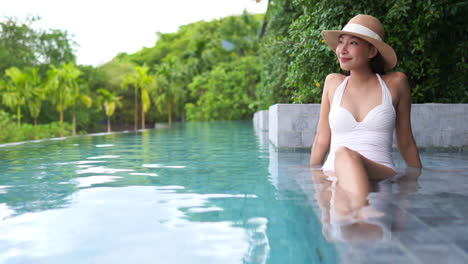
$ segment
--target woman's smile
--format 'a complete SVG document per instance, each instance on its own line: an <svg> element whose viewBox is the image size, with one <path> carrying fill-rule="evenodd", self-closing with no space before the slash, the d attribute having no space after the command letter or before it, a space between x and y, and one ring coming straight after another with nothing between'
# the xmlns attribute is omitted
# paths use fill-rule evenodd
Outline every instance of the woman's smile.
<svg viewBox="0 0 468 264"><path fill-rule="evenodd" d="M344 63L352 59L350 58L341 57L340 60L340 62Z"/></svg>

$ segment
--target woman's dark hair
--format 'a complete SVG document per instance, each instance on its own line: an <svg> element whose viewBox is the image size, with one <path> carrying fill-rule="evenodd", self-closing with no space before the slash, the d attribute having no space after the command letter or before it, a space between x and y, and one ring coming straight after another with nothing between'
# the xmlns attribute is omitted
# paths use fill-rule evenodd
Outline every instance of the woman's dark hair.
<svg viewBox="0 0 468 264"><path fill-rule="evenodd" d="M374 72L372 73L377 73L381 75L385 74L384 67L384 60L380 53L379 51L375 57L371 59L370 64L371 70Z"/></svg>

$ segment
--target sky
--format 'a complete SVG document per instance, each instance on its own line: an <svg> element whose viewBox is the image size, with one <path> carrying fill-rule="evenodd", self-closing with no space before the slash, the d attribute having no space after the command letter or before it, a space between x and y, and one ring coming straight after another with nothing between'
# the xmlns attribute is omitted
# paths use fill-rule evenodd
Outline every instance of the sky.
<svg viewBox="0 0 468 264"><path fill-rule="evenodd" d="M109 61L120 52L133 53L145 47L153 47L157 39L156 32L168 33L177 31L179 26L202 20L209 21L227 16L241 14L245 9L250 13L265 13L267 5L266 0L257 3L253 0L125 0L10 0L0 0L0 17L2 21L7 17L15 17L23 21L28 15L40 16L41 20L33 23L32 27L44 29L57 29L66 30L79 45L76 49L77 63L88 65L98 66Z"/></svg>

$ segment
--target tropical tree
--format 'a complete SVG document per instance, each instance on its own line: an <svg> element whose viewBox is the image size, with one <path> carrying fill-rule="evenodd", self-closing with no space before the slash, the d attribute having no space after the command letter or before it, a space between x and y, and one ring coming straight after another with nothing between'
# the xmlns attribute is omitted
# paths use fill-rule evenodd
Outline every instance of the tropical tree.
<svg viewBox="0 0 468 264"><path fill-rule="evenodd" d="M18 126L21 125L21 118L22 116L21 111L21 107L25 104L27 95L26 86L26 75L22 71L15 67L12 67L5 70L5 75L10 79L6 81L2 80L0 85L0 89L4 91L2 95L2 102L13 111L17 110L16 111L17 122Z"/></svg>
<svg viewBox="0 0 468 264"><path fill-rule="evenodd" d="M174 60L170 60L167 62L163 63L157 68L157 72L155 76L155 88L152 93L155 104L159 112L166 112L167 114L169 126L171 126L173 114L177 109L176 109L179 104L179 102L183 100L186 92L184 90L184 84L181 76L183 72L179 64Z"/></svg>
<svg viewBox="0 0 468 264"><path fill-rule="evenodd" d="M52 65L48 72L48 81L46 85L47 93L51 95L50 100L55 105L56 109L59 113L59 120L62 125L63 123L63 114L67 106L66 101L67 94L66 87L63 83L62 78L62 70Z"/></svg>
<svg viewBox="0 0 468 264"><path fill-rule="evenodd" d="M137 94L137 91L140 90L141 100L141 125L142 129L145 129L145 115L151 105L151 101L149 95L150 90L154 88L154 77L148 73L149 69L146 65L142 66L136 66L136 71L134 74L130 74L126 76L123 81L123 86L133 85L135 90L135 94ZM134 117L137 117L136 113ZM136 107L136 101L135 104Z"/></svg>
<svg viewBox="0 0 468 264"><path fill-rule="evenodd" d="M31 66L36 62L34 46L37 39L37 34L31 27L32 23L39 19L35 17L29 17L23 22L19 21L16 19L9 19L0 22L0 73L2 76L6 69L13 67L17 67L21 68Z"/></svg>
<svg viewBox="0 0 468 264"><path fill-rule="evenodd" d="M1 19L0 24L0 75L1 77L6 69L14 66L23 69L27 67L42 67L46 68L50 64L58 66L64 63L75 61L74 49L78 44L72 40L70 35L65 31L55 29L45 30L41 30L33 28L33 24L41 19L40 18L30 16L22 21L16 18L9 18Z"/></svg>
<svg viewBox="0 0 468 264"><path fill-rule="evenodd" d="M142 123L142 129L145 129L145 115L149 108L151 104L151 102L149 94L150 90L154 88L154 78L152 75L148 74L149 69L150 68L145 65L143 66L138 66L136 67L137 73L136 77L137 85L138 85L141 92L141 103L142 109L141 107Z"/></svg>
<svg viewBox="0 0 468 264"><path fill-rule="evenodd" d="M126 73L123 78L121 84L121 86L123 90L127 90L129 87L133 87L134 91L134 130L136 131L138 128L138 86L134 83L136 82L134 73Z"/></svg>
<svg viewBox="0 0 468 264"><path fill-rule="evenodd" d="M25 77L25 87L27 92L26 95L26 103L28 107L29 112L34 121L34 126L37 126L37 120L41 111L42 102L45 98L45 93L44 84L38 72L38 68L29 68L24 71Z"/></svg>
<svg viewBox="0 0 468 264"><path fill-rule="evenodd" d="M72 135L76 135L76 107L81 103L83 103L89 109L92 105L92 100L90 96L85 93L87 93L86 89L87 85L86 83L82 83L74 86L72 86L70 102L70 105L72 109Z"/></svg>
<svg viewBox="0 0 468 264"><path fill-rule="evenodd" d="M77 105L81 102L85 104L88 108L92 106L92 101L91 97L86 94L86 84L82 83L80 84L78 79L82 74L80 70L76 67L74 63L67 63L62 65L61 71L62 77L62 81L68 94L66 102L67 107L72 107L72 135L76 135L76 109Z"/></svg>
<svg viewBox="0 0 468 264"><path fill-rule="evenodd" d="M103 88L100 88L97 90L100 94L99 99L100 105L104 105L104 110L107 117L107 132L111 132L111 124L110 119L111 117L114 113L117 106L120 106L120 102L122 97L114 94Z"/></svg>
<svg viewBox="0 0 468 264"><path fill-rule="evenodd" d="M76 113L75 108L78 100L82 100L85 104L90 105L91 103L91 98L81 93L82 89L78 83L78 79L82 72L72 63L66 63L68 64L63 64L61 68L52 67L49 71L49 80L47 84L48 91L51 96L51 100L55 105L57 110L60 114L60 123L63 124L63 115L65 110L72 106L73 108L73 135L76 135Z"/></svg>
<svg viewBox="0 0 468 264"><path fill-rule="evenodd" d="M76 58L73 52L73 48L78 44L72 40L66 31L59 30L55 29L50 30L45 32L41 32L38 38L38 46L36 49L38 54L38 58L41 63L49 65L59 65L63 63L67 63L74 62Z"/></svg>

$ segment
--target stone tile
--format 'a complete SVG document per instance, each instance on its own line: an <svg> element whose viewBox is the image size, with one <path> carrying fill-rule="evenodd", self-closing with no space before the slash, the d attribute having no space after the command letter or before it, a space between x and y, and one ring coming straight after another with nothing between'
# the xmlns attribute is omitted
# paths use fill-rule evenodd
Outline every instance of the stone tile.
<svg viewBox="0 0 468 264"><path fill-rule="evenodd" d="M418 262L414 262L414 261L411 257L407 256L381 256L379 257L366 259L361 262L363 264L405 264L420 263Z"/></svg>
<svg viewBox="0 0 468 264"><path fill-rule="evenodd" d="M468 251L467 245L468 237L468 229L466 225L451 225L449 226L444 226L435 228L432 230L445 240L444 241L448 242L452 242L454 243L463 250Z"/></svg>
<svg viewBox="0 0 468 264"><path fill-rule="evenodd" d="M466 254L468 254L468 237L464 237L463 239L455 239L455 245L461 249Z"/></svg>
<svg viewBox="0 0 468 264"><path fill-rule="evenodd" d="M369 243L363 244L358 247L354 247L350 249L341 249L341 256L340 263L351 264L369 263L370 264L383 263L381 264L394 263L406 263L404 264L419 263L414 261L414 257L408 254L400 248L397 244L391 243L378 243Z"/></svg>
<svg viewBox="0 0 468 264"><path fill-rule="evenodd" d="M426 264L435 263L442 263L463 264L468 263L468 258L466 255L459 252L449 245L440 244L438 245L414 244L409 247L410 253L414 255L417 259Z"/></svg>
<svg viewBox="0 0 468 264"><path fill-rule="evenodd" d="M403 245L422 244L420 243L435 245L446 243L446 239L445 239L439 234L430 230L426 229L413 230L409 229L411 230L397 231L392 233L395 239L396 237Z"/></svg>
<svg viewBox="0 0 468 264"><path fill-rule="evenodd" d="M455 216L439 215L437 216L423 217L419 217L423 222L432 227L445 226L450 225L454 225L459 223L463 220Z"/></svg>

